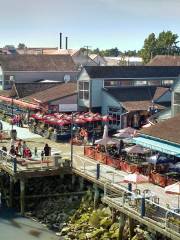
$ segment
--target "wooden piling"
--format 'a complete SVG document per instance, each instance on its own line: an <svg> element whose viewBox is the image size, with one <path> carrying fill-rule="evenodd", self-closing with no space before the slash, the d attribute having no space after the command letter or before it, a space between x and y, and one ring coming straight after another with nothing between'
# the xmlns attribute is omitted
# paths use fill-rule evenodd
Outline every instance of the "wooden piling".
<svg viewBox="0 0 180 240"><path fill-rule="evenodd" d="M83 191L84 187L84 178L83 177L79 177L80 189L78 190Z"/></svg>
<svg viewBox="0 0 180 240"><path fill-rule="evenodd" d="M24 216L25 212L25 180L24 179L20 179L20 203L21 215Z"/></svg>
<svg viewBox="0 0 180 240"><path fill-rule="evenodd" d="M10 180L9 191L9 207L12 208L13 206L13 196L14 184L14 180L12 176L10 176Z"/></svg>
<svg viewBox="0 0 180 240"><path fill-rule="evenodd" d="M126 215L123 213L120 214L119 225L119 235L118 240L123 240L123 233L126 221Z"/></svg>
<svg viewBox="0 0 180 240"><path fill-rule="evenodd" d="M99 197L99 190L97 184L94 184L94 209L97 209L98 205Z"/></svg>
<svg viewBox="0 0 180 240"><path fill-rule="evenodd" d="M133 220L131 217L128 217L129 231L129 236L130 240L133 238L135 233L134 234L135 224L134 218Z"/></svg>

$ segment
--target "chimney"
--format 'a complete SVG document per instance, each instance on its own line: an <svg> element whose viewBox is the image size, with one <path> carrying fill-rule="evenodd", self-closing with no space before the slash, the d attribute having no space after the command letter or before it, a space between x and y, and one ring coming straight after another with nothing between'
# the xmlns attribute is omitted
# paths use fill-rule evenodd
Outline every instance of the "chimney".
<svg viewBox="0 0 180 240"><path fill-rule="evenodd" d="M62 33L59 34L60 36L59 49L62 49Z"/></svg>
<svg viewBox="0 0 180 240"><path fill-rule="evenodd" d="M66 37L66 49L68 49L68 37Z"/></svg>

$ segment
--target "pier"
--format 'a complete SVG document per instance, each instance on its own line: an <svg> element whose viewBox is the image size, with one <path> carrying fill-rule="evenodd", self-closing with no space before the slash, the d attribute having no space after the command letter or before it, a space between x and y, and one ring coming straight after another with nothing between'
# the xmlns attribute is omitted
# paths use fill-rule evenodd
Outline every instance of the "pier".
<svg viewBox="0 0 180 240"><path fill-rule="evenodd" d="M24 215L25 211L25 199L30 197L25 196L26 180L33 177L52 176L68 174L72 176L72 184L76 177L79 177L80 184L82 192L78 193L83 195L83 190L84 180L92 183L94 187L94 206L96 207L100 197L99 190L103 191L104 194L101 200L112 209L112 215L115 211L120 213L120 227L122 232L127 218L130 223L131 229L133 232L133 222L134 220L146 226L151 230L164 235L164 236L174 240L180 239L180 230L179 225L173 223L172 219L179 221L180 219L180 214L171 209L166 208L167 203L165 197L167 197L163 190L159 191L160 187L156 186L147 186L147 184L138 185L138 189L133 191L127 187L129 186L122 181L125 175L125 173L114 168L97 162L87 157L83 156L83 153L80 155L73 154L73 160L71 165L70 160L59 160L59 163L55 165L53 161L49 163L44 163L42 161L33 165L32 163L22 167L15 158L1 151L0 170L10 176L10 189L9 202L12 203L13 199L13 183L16 179L20 181L20 200L21 214ZM169 195L167 200L170 204L175 201L177 197ZM70 153L63 153L62 156L65 156L70 159ZM154 191L148 191L147 188ZM33 198L38 196L32 196Z"/></svg>

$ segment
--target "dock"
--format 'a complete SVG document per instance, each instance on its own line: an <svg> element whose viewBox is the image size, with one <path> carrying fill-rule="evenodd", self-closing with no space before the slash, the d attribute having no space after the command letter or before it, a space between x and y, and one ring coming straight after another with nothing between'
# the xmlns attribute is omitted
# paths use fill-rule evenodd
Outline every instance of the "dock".
<svg viewBox="0 0 180 240"><path fill-rule="evenodd" d="M20 165L11 155L5 155L1 151L0 158L0 171L1 171L9 175L10 179L10 191L13 189L13 182L18 179L20 182L20 198L21 214L24 215L25 211L25 187L26 179L34 177L53 176L57 176L61 174L68 174L72 175L72 179L78 177L82 187L85 180L92 183L94 187L94 203L96 204L100 195L99 190L104 193L101 200L111 208L113 212L119 212L120 216L120 224L122 231L126 220L133 221L135 220L141 224L146 226L153 231L157 232L173 240L180 240L180 225L175 224L169 220L174 219L179 222L180 220L180 214L166 207L167 201L166 203L165 195L162 188L161 189L157 186L145 184L138 185L138 190L136 193L128 188L127 184L123 183L123 179L126 173L98 162L85 156L83 154L73 154L73 160L71 164L70 160L64 161L60 160L58 164L52 161L45 163L42 161L35 164L30 163L25 166ZM175 202L176 196L169 195L167 200L170 204ZM157 194L145 195L147 189L152 190ZM61 155L63 155L70 159L70 154L66 152ZM10 192L10 204L14 193Z"/></svg>

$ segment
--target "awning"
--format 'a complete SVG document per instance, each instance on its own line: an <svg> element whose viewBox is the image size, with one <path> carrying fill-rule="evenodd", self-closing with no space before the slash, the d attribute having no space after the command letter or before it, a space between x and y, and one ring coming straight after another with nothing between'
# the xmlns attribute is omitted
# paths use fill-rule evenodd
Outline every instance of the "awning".
<svg viewBox="0 0 180 240"><path fill-rule="evenodd" d="M138 145L140 145L147 148L164 153L178 157L180 157L180 145L171 143L172 142L167 142L160 139L153 139L148 136L140 136L132 139L132 142Z"/></svg>
<svg viewBox="0 0 180 240"><path fill-rule="evenodd" d="M33 110L37 109L41 109L40 108L39 104L28 103L20 100L14 99L8 97L2 96L0 96L0 100L4 101L5 102L19 106L23 108L31 109Z"/></svg>

